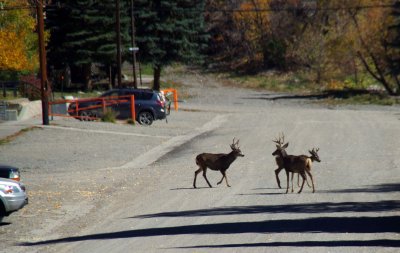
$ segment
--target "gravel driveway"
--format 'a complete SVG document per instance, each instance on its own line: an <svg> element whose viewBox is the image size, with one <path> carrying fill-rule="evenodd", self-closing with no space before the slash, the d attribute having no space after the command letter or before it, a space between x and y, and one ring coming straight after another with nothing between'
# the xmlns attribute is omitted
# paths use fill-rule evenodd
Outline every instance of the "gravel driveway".
<svg viewBox="0 0 400 253"><path fill-rule="evenodd" d="M316 104L309 100L275 99L279 94L224 87L210 76L194 75L173 76L185 84L179 91L192 96L181 104L178 112L173 111L167 122L158 120L150 127L80 121L60 118L55 119L49 127L40 126L23 134L10 143L0 146L0 161L20 167L29 195L30 205L6 218L0 226L0 252L165 252L309 252L310 248L322 252L369 252L396 252L400 246L399 232L400 150L400 108L372 106L330 107ZM271 154L275 150L272 140L282 131L289 142L288 152L300 155L315 146L320 148L321 163L314 164L313 172L316 180L316 193L305 187L302 194L284 194L285 190L277 187L273 170L277 167ZM208 188L200 174L197 180L201 189L192 189L193 174L195 169L194 157L201 152L227 152L234 136L239 138L242 151L246 156L237 160L227 172L232 188L227 188L224 183L212 189ZM208 173L209 180L215 186L221 175L213 171ZM286 177L282 171L281 177L282 185L286 187Z"/></svg>

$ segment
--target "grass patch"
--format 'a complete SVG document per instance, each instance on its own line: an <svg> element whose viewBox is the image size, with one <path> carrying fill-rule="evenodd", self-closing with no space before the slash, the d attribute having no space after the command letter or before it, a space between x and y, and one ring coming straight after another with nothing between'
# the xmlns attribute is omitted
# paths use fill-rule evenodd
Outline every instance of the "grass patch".
<svg viewBox="0 0 400 253"><path fill-rule="evenodd" d="M101 121L103 122L116 123L117 113L110 109L107 109L103 116L102 115Z"/></svg>
<svg viewBox="0 0 400 253"><path fill-rule="evenodd" d="M318 103L339 104L358 104L367 105L371 104L388 106L393 105L400 104L400 98L387 95L384 90L380 90L381 86L369 78L363 76L357 83L349 78L342 81L338 80L331 80L322 84L318 84L310 80L309 75L302 73L288 73L268 72L255 75L243 75L225 74L221 77L225 80L226 85L259 90L266 90L274 92L282 92L292 94L312 94L318 97ZM369 88L375 89L370 91Z"/></svg>
<svg viewBox="0 0 400 253"><path fill-rule="evenodd" d="M127 121L127 123L131 125L135 125L136 124L135 120L134 120L131 118L130 117Z"/></svg>
<svg viewBox="0 0 400 253"><path fill-rule="evenodd" d="M22 129L18 132L6 137L2 139L0 139L0 145L8 144L9 143L14 140L18 137L25 133L26 133L35 129L41 129L41 128L34 126L32 127L30 127Z"/></svg>
<svg viewBox="0 0 400 253"><path fill-rule="evenodd" d="M228 81L227 85L232 85L240 87L261 90L265 90L277 92L301 93L310 92L314 92L319 91L321 87L310 81L305 77L302 74L290 73L266 72L255 75L247 75L245 76L241 75L225 74L221 77Z"/></svg>

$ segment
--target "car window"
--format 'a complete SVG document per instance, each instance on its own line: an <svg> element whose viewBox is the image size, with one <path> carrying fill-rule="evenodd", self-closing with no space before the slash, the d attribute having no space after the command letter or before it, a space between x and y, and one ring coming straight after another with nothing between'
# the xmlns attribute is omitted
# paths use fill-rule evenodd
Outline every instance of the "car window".
<svg viewBox="0 0 400 253"><path fill-rule="evenodd" d="M142 99L145 100L149 100L153 97L153 93L147 92L143 92L142 95Z"/></svg>
<svg viewBox="0 0 400 253"><path fill-rule="evenodd" d="M136 100L142 99L141 98L141 92L134 90L127 90L124 92L124 96L129 96L127 95L131 96L129 95L134 95Z"/></svg>
<svg viewBox="0 0 400 253"><path fill-rule="evenodd" d="M101 97L112 97L119 96L119 92L117 90L113 91L115 90L111 91L109 91L101 95Z"/></svg>

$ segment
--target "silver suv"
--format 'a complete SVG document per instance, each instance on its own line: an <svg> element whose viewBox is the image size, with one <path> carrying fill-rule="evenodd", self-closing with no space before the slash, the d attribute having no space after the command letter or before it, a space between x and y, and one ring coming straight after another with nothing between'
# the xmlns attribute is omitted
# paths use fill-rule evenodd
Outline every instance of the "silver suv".
<svg viewBox="0 0 400 253"><path fill-rule="evenodd" d="M28 198L26 193L25 186L21 183L14 180L6 179L4 178L0 178L0 223L4 217L9 215L14 212L24 207L28 202Z"/></svg>

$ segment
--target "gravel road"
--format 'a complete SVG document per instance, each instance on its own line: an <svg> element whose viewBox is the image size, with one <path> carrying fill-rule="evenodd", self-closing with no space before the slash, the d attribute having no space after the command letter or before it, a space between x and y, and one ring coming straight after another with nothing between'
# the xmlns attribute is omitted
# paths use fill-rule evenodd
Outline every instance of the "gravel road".
<svg viewBox="0 0 400 253"><path fill-rule="evenodd" d="M10 143L0 146L0 160L4 163L14 164L22 169L23 180L28 189L30 205L6 218L0 226L0 252L308 252L313 249L319 252L398 252L400 245L400 194L400 107L360 106L346 106L334 107L317 104L309 100L283 98L280 94L225 87L210 76L187 74L172 76L186 85L179 91L190 96L181 106L178 112L173 111L167 122L159 121L150 127L134 126L123 124L92 123L60 118L55 119L49 127L40 126L24 133ZM312 170L316 185L316 193L306 186L301 194L293 193L285 194L285 189L279 189L275 180L275 162L271 154L276 148L272 140L283 131L289 144L287 151L291 154L306 154L309 149L319 146L322 163L314 163ZM203 152L229 153L233 137L239 138L241 150L246 156L238 158L227 172L231 188L226 187L225 182L217 186L221 174L210 170L206 176L214 187L209 189L200 174L197 180L198 189L192 189L196 155ZM286 177L284 171L280 175L282 187L286 187Z"/></svg>

